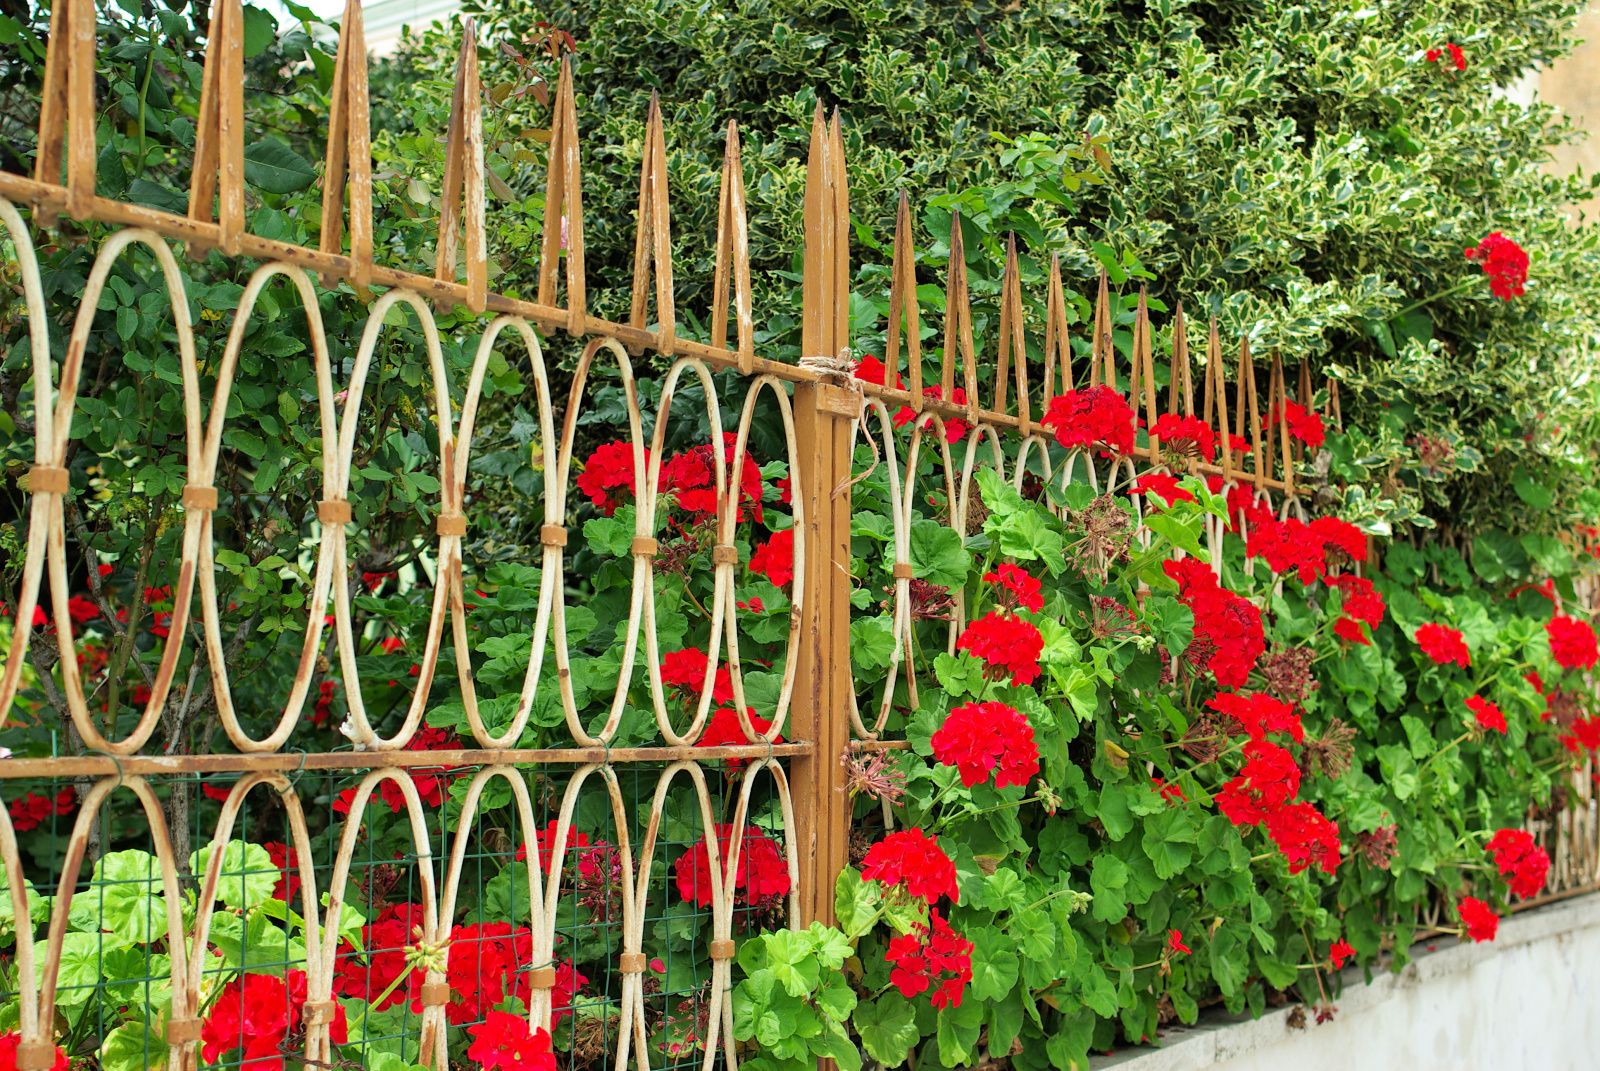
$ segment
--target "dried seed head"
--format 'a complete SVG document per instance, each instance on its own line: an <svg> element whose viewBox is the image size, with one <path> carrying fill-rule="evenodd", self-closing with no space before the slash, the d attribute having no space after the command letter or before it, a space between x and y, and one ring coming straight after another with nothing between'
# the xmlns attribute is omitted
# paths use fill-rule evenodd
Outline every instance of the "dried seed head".
<svg viewBox="0 0 1600 1071"><path fill-rule="evenodd" d="M1314 774L1319 773L1333 779L1340 778L1349 769L1353 759L1353 740L1356 734L1355 729L1334 717L1320 737L1310 740L1305 744L1303 758L1306 771Z"/></svg>

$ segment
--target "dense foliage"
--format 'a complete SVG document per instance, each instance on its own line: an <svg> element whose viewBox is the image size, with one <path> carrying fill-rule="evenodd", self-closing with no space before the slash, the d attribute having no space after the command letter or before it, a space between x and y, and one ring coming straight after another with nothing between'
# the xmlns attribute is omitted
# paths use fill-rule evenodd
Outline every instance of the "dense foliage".
<svg viewBox="0 0 1600 1071"><path fill-rule="evenodd" d="M1034 459L1017 485L979 468L973 498L938 491L977 440L952 424L950 459L923 444L910 520L916 690L896 659L889 491L882 449L857 455L852 640L861 717L913 749L860 756L850 770L860 835L838 893L839 928L781 932L790 885L771 775L730 762L710 772L711 818L678 786L649 865L642 1024L653 1066L698 1064L711 1037L711 890L726 876L736 888L736 1037L751 1062L798 1067L815 1057L953 1066L1010 1054L1019 1067L1071 1066L1218 1000L1235 1011L1293 998L1330 1013L1342 964L1402 964L1412 935L1436 924L1488 939L1495 910L1544 887L1542 851L1521 838L1561 805L1565 769L1600 743L1584 672L1596 661L1579 582L1592 570L1594 388L1580 374L1596 315L1594 236L1556 211L1585 188L1538 171L1545 146L1569 134L1549 111L1497 92L1528 65L1565 49L1574 3L1189 3L696 5L611 3L485 10L493 286L528 293L543 219L543 134L558 57L576 62L594 307L624 308L643 117L653 88L667 109L680 307L705 310L723 121L737 118L745 138L762 351L794 358L801 151L817 99L844 113L856 220L855 348L881 354L893 194L913 194L924 283L941 278L953 212L966 230L981 349L991 352L1003 241L1016 233L1033 297L1050 253L1061 252L1079 323L1096 273L1150 287L1157 310L1186 301L1200 351L1203 314L1342 383L1343 430L1293 412L1321 520L1283 519L1240 490L1151 473L1111 489L1107 461L1141 436L1120 399L1084 393L1052 401L1054 483ZM789 467L771 408L760 411L748 459L713 440L698 386L681 382L663 448L654 610L659 660L626 656L639 487L615 368L600 368L582 397L564 598L571 672L529 667L541 590L538 502L554 448L523 353L506 337L489 357L467 488L467 645L482 719L496 733L527 713L519 747L559 747L617 717L616 746L658 744L703 716L710 745L779 731L793 575ZM338 927L333 1055L396 1071L416 1062L421 968L444 966L451 1059L490 1067L607 1066L625 1023L617 959L623 836L638 845L656 770L632 775L621 820L590 785L560 846L550 824L572 779L540 771L530 827L504 783L485 782L446 948L420 942L413 797L441 856L475 788L468 771L429 767L376 788ZM175 334L152 259L135 251L116 265L93 317L70 459L71 641L39 614L25 691L2 742L16 754L72 753L58 660L75 656L103 731L121 736L143 711L171 627L184 469ZM414 700L436 584L439 419L456 419L484 326L461 310L438 317L451 396L435 399L415 317L398 307L386 321L357 421L350 541L354 675L322 628L304 718L284 749L335 750L357 687L379 732L394 732ZM217 473L216 568L232 703L253 735L276 723L308 624L324 435L300 299L282 280L266 287L247 326ZM123 804L95 834L92 896L73 902L62 969L59 1044L74 1066L153 1067L174 954L142 816ZM282 810L255 806L227 849L204 977L207 1063L292 1059L304 1043L307 922ZM205 21L197 11L120 1L101 10L100 192L183 212ZM291 3L289 24L246 7L249 214L256 233L315 245L333 30ZM384 262L430 270L456 30L431 30L373 71L377 246ZM3 166L27 171L48 9L0 17ZM34 390L14 276L1 274L0 458L17 475L32 456ZM153 748L179 754L228 749L194 621ZM734 466L741 673L711 664L716 458ZM214 254L183 265L207 393L250 268ZM7 793L31 874L55 877L85 785L63 781ZM184 875L184 924L229 778L160 782ZM58 353L104 229L66 222L39 244ZM533 869L563 881L549 1035L529 1033ZM473 735L450 644L434 669L413 751L466 747ZM300 778L322 891L347 814L363 812L348 780ZM346 286L318 295L337 390L345 389L368 305ZM16 605L26 496L8 479L0 512L0 602ZM572 341L545 339L558 412L570 380ZM50 917L49 880L28 893L36 928ZM1187 428L1194 454L1215 450L1216 429ZM1132 294L1119 302L1117 344L1127 348ZM711 862L738 843L740 869L720 876ZM19 925L0 896L0 942ZM941 288L921 287L936 326ZM660 379L639 385L649 415Z"/></svg>

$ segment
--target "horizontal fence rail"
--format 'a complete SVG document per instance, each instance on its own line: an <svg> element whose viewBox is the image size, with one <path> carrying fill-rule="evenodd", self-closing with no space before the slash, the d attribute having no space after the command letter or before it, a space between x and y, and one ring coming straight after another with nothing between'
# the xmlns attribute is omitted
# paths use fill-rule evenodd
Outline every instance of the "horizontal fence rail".
<svg viewBox="0 0 1600 1071"><path fill-rule="evenodd" d="M319 246L312 249L251 234L245 215L241 4L215 0L186 215L120 202L95 193L95 7L83 0L54 7L35 175L0 174L0 209L26 306L34 393L25 557L0 692L0 725L37 728L50 713L25 696L49 691L64 713L57 753L0 759L6 802L39 800L66 848L59 858L24 859L15 808L0 811L0 844L15 931L23 1069L52 1066L56 1010L86 1001L76 964L108 954L97 920L125 907L145 973L136 985L168 994L170 1014L123 1039L177 1069L215 1063L202 1023L228 978L208 950L235 938L239 902L256 879L281 891L270 951L236 960L303 975L303 1031L294 1058L329 1067L339 1032L436 1068L447 1067L446 1030L465 1024L452 947L514 947L531 1026L572 1019L572 1043L594 1066L736 1065L730 974L737 933L832 918L834 880L852 857L847 759L907 746L890 729L892 703L917 700L911 524L929 492L958 533L973 524L975 471L988 466L1020 489L1029 478L1124 489L1143 471L1197 472L1303 516L1285 404L1316 405L1309 367L1292 376L1274 354L1260 370L1246 338L1228 347L1212 322L1197 380L1181 306L1160 366L1149 304L1139 295L1127 354L1114 345L1113 294L1101 275L1086 343L1075 354L1059 258L1049 264L1041 336L1031 339L1016 242L1007 250L994 352L979 359L959 217L952 224L938 384L926 384L909 202L899 201L881 383L862 379L850 330L850 210L841 121L816 110L807 164L801 360L793 365L757 354L739 131L727 128L708 338L689 338L676 310L663 112L653 103L646 121L629 319L611 322L587 310L582 151L570 60L555 91L536 299L494 293L487 276L483 96L470 22L457 63L433 275L382 265L375 250L366 59L359 2L348 3L334 72ZM165 285L180 371L185 479L169 621L149 687L129 718L98 710L71 609L75 578L98 565L68 515L85 478L71 434L101 291L127 256ZM258 301L271 287L294 294L311 351L321 463L305 540L305 613L269 712L245 708L233 668L216 533L236 505L217 485L235 378ZM362 683L382 626L362 604L360 500L351 491L365 453L363 397L382 366L380 341L396 315L420 330L427 373L419 394L437 441L432 528L415 539L434 576L414 676L396 693ZM473 633L473 462L488 369L497 352L524 362L539 450L552 459L535 502L540 549L520 689L484 691ZM628 398L621 436L635 489L626 549L604 563L629 578L613 680L578 693L573 617L585 609L570 569L583 539L574 458L600 369ZM705 661L691 695L679 703L663 675L664 463L677 421L703 420L711 499L697 555L710 575ZM1225 433L1214 465L1165 447L1152 433L1114 464L1052 444L1043 420L1053 396L1101 384L1126 392L1149 429L1164 412L1200 417ZM755 616L741 596L754 542L742 481L754 431L776 430L790 498L767 506L792 525L792 577L768 665L749 662ZM887 671L862 680L852 667L851 484L881 464L895 500L887 561L894 650ZM204 392L180 252L255 262ZM35 233L61 219L108 225L59 353L35 251ZM1543 823L1561 892L1595 886L1600 858L1592 779L1575 777L1568 808ZM414 960L383 1023L344 1023L340 980L387 952ZM318 298L347 283L369 310L359 345L343 364L331 356ZM212 690L224 744L195 754L172 750L172 713L203 685ZM421 749L436 687L457 692L468 744ZM453 376L441 353L439 312L463 310L479 333L467 375ZM343 740L304 747L323 681L337 681L347 712ZM584 343L566 397L556 397L543 347L559 332ZM687 903L669 887L684 855L704 850L709 888ZM568 989L578 949L597 948L606 973L588 980L594 1015ZM349 920L380 889L404 888L411 915ZM674 927L684 965L646 962L646 927ZM554 711L560 746L518 746L533 717ZM462 936L496 896L518 928ZM775 893L756 894L741 883L757 852L771 855ZM284 834L270 867L243 845L264 823ZM650 353L660 400L647 415L637 388ZM386 806L401 833L380 845L369 827ZM748 693L762 672L770 705L758 725ZM707 738L722 705L731 708L736 735ZM508 857L526 862L513 882L484 876ZM332 855L315 856L313 829L332 835ZM1337 386L1327 385L1323 410L1337 421ZM400 945L382 945L379 930L394 921ZM506 829L478 821L489 809L506 815ZM145 848L107 852L131 836ZM47 628L27 627L45 605Z"/></svg>

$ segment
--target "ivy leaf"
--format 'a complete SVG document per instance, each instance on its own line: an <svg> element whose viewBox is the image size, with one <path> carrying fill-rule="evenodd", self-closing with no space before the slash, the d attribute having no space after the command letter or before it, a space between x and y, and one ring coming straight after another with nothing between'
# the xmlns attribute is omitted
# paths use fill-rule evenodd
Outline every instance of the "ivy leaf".
<svg viewBox="0 0 1600 1071"><path fill-rule="evenodd" d="M836 882L835 912L839 927L847 937L854 938L862 936L868 932L877 921L882 897L882 885L876 881L865 881L854 867L847 867L840 874Z"/></svg>
<svg viewBox="0 0 1600 1071"><path fill-rule="evenodd" d="M280 872L265 848L257 844L234 840L225 844L215 896L230 908L247 910L271 897L280 877ZM209 863L213 846L207 845L190 856L190 872L203 876Z"/></svg>
<svg viewBox="0 0 1600 1071"><path fill-rule="evenodd" d="M317 180L317 172L310 163L278 139L267 136L245 147L245 176L248 182L267 193L283 195L297 192L310 186Z"/></svg>
<svg viewBox="0 0 1600 1071"><path fill-rule="evenodd" d="M953 530L935 521L920 517L912 523L909 534L909 558L917 578L949 588L958 588L965 582L970 566L970 554L962 544L961 536Z"/></svg>
<svg viewBox="0 0 1600 1071"><path fill-rule="evenodd" d="M916 1026L916 1011L914 1005L892 993L877 1000L859 1003L852 1014L851 1020L868 1055L886 1067L897 1067L905 1062L912 1048L921 1036Z"/></svg>

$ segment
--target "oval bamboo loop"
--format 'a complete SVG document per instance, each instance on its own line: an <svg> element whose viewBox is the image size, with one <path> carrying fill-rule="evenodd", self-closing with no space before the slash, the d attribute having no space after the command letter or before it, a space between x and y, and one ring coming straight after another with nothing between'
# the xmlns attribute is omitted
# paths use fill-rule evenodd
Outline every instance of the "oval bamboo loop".
<svg viewBox="0 0 1600 1071"><path fill-rule="evenodd" d="M634 892L635 914L632 929L624 929L622 956L643 956L644 907L648 904L653 871L652 861L670 788L680 774L687 776L693 789L708 846L713 904L721 904L726 887L724 875L719 871L715 849L715 817L702 764L691 761L678 761L667 766L659 776L652 798L647 828L634 863L637 885ZM648 1071L650 1065L642 975L624 970L622 974L621 1017L618 1031L619 1041L617 1067L627 1067L630 1045L635 1049L638 1071ZM713 969L712 988L706 1000L715 1008L721 996L716 975ZM708 1053L715 1053L714 1042L706 1043Z"/></svg>
<svg viewBox="0 0 1600 1071"><path fill-rule="evenodd" d="M424 652L419 662L417 682L403 722L393 737L381 738L369 722L358 670L349 574L347 525L332 525L333 573L340 581L333 587L337 637L349 716L342 730L360 749L395 750L405 746L421 722L438 659L447 609L449 585L441 580L435 583ZM376 344L390 309L400 304L411 308L421 327L433 380L435 415L439 434L441 490L452 485L451 468L454 447L449 390L438 331L431 308L421 296L409 290L390 290L373 303L358 348L340 420L338 450L331 490L334 500L347 500L363 396ZM439 535L439 560L446 559L449 536Z"/></svg>
<svg viewBox="0 0 1600 1071"><path fill-rule="evenodd" d="M110 741L93 722L84 693L68 603L71 595L66 558L63 496L52 494L48 547L48 565L53 616L58 635L62 688L75 726L87 749L119 755L135 754L157 729L185 641L203 521L208 511L186 509L170 629L143 713L130 733L121 740ZM90 332L111 270L128 246L141 244L155 256L165 286L177 336L184 414L187 483L194 484L201 470L201 425L198 376L188 302L181 271L166 241L155 231L133 228L115 232L102 244L88 276L73 325L61 373L47 464L65 469L77 392Z"/></svg>
<svg viewBox="0 0 1600 1071"><path fill-rule="evenodd" d="M53 1043L53 1037L41 1030L39 1010L39 979L35 966L35 938L33 925L14 925L16 973L15 993L18 1004L18 1027L22 1043ZM0 806L0 859L4 865L13 921L31 918L32 913L27 894L29 888L23 869L14 829L8 809Z"/></svg>
<svg viewBox="0 0 1600 1071"><path fill-rule="evenodd" d="M161 802L142 776L109 777L95 782L81 800L80 811L71 831L52 908L47 950L38 997L36 1026L54 1023L58 980L71 906L89 845L92 828L107 797L119 786L134 792L144 812L154 850L153 864L159 871L165 911L165 932L173 968L170 977L172 1008L191 1007L187 970L183 969L187 956L176 862ZM171 1043L167 1058L171 1065L177 1067L182 1057L183 1044ZM46 1035L38 1039L53 1043L53 1037Z"/></svg>
<svg viewBox="0 0 1600 1071"><path fill-rule="evenodd" d="M333 565L333 543L325 526L319 536L317 564L307 611L307 625L288 699L275 728L264 739L253 739L240 724L234 705L222 636L215 572L212 517L208 511L201 519L199 581L205 645L219 719L232 743L246 753L278 750L294 731L309 691L321 645ZM218 371L202 456L202 470L194 482L209 486L214 483L231 388L250 315L266 286L280 275L290 281L301 301L312 346L322 446L322 497L327 497L337 462L337 428L328 345L314 286L306 272L294 265L280 262L260 266L251 276L240 299Z"/></svg>
<svg viewBox="0 0 1600 1071"><path fill-rule="evenodd" d="M278 773L251 773L235 783L224 802L209 848L206 868L201 878L191 939L191 953L182 966L188 977L187 1005L182 1009L185 1020L199 1018L205 967L213 960L207 946L219 883L227 862L227 849L238 816L250 791L261 785L275 789L284 806L293 845L297 875L300 882L300 908L304 922L308 1003L330 999L330 993L318 992L316 980L323 977L319 898L317 893L315 860L302 806L290 780ZM326 1059L328 1051L327 1023L307 1028L306 1054L313 1059ZM185 1066L192 1066L192 1042L184 1043Z"/></svg>
<svg viewBox="0 0 1600 1071"><path fill-rule="evenodd" d="M564 560L558 556L556 579L557 597L554 601L554 632L556 663L567 725L579 746L608 746L620 725L638 649L646 588L651 584L652 566L645 556L635 554L627 630L615 693L605 722L598 736L590 733L580 719L571 682L571 664L565 621ZM565 516L578 417L588 373L599 350L604 349L615 359L627 400L630 441L633 448L633 468L635 487L643 490L640 474L647 472L642 425L632 364L624 348L612 337L593 338L584 349L573 376L558 452L554 495L556 516ZM653 521L645 515L641 494L640 508L636 509L635 540L650 540Z"/></svg>
<svg viewBox="0 0 1600 1071"><path fill-rule="evenodd" d="M739 723L747 741L772 743L780 735L786 723L793 698L799 661L799 647L807 594L805 586L807 551L804 494L791 494L793 544L792 549L793 578L791 582L789 626L785 647L784 671L769 730L758 734L749 718L738 639L739 631L736 583L729 583L722 594L727 660ZM792 403L780 380L771 376L759 376L749 384L741 413L732 461L732 472L741 473L757 402L763 390L769 391L780 413L791 480L798 470L799 450ZM733 514L724 512L719 515L719 544L733 544Z"/></svg>
<svg viewBox="0 0 1600 1071"><path fill-rule="evenodd" d="M699 358L685 357L674 361L664 378L652 434L645 491L637 509L641 518L649 518L645 538L656 539L655 522L660 502L660 476L671 417L672 404L681 376L692 370L703 392L707 421L710 428L710 449L718 518L717 546L731 546L739 495L737 476L730 483L718 395L710 369ZM705 669L690 726L682 735L675 730L668 715L660 669L661 656L656 627L654 570L653 559L635 558L647 570L642 593L647 675L657 726L670 745L687 746L699 736L709 718L724 629L727 595L733 588L733 562L714 560L714 582Z"/></svg>
<svg viewBox="0 0 1600 1071"><path fill-rule="evenodd" d="M41 277L31 236L17 209L10 201L0 197L0 217L15 254L27 315L35 403L34 464L40 467L49 466L54 455L54 420L52 365ZM48 549L47 543L60 495L40 493L29 487L28 530L20 589L18 593L15 622L32 621ZM0 681L0 728L7 724L9 713L20 684L32 629L13 627Z"/></svg>
<svg viewBox="0 0 1600 1071"><path fill-rule="evenodd" d="M863 723L856 701L857 688L852 688L850 714L852 728L858 739L877 739L887 725L903 661L912 648L910 585L912 578L907 571L895 569L893 573L893 597L892 648L883 686L883 695L871 729ZM880 399L866 400L864 418L852 423L861 433L868 434L866 415L876 415L878 425L878 438L874 445L875 456L882 458L889 485L889 500L892 505L892 526L893 540L890 548L894 565L910 562L909 514L910 502L902 488L901 471L896 452L893 422L887 409ZM912 677L908 666L907 677Z"/></svg>
<svg viewBox="0 0 1600 1071"><path fill-rule="evenodd" d="M723 870L725 895L714 898L713 942L731 940L734 888L728 887L727 875L737 876L754 785L758 774L769 770L778 800L784 833L784 851L790 883L789 914L792 923L798 924L800 916L798 847L795 838L795 815L787 777L780 763L772 758L751 763L745 770L740 786L739 801L734 814L727 864ZM724 993L721 1003L721 1029L725 1044L724 1055L729 1071L737 1071L738 1061L734 1045L730 960L712 957L712 994ZM716 1051L717 1010L714 1003L711 1017L712 1031L706 1042L706 1059L702 1071L711 1071ZM717 872L716 855L713 850L711 867L714 876Z"/></svg>
<svg viewBox="0 0 1600 1071"><path fill-rule="evenodd" d="M931 430L934 434L943 478L945 496L946 518L951 527L955 527L955 512L957 497L956 469L945 422L939 414L929 409L915 416L910 425L911 429L904 471L903 491L899 509L909 529L914 506L914 496L918 481L918 462L924 435ZM954 655L960 627L959 609L952 615L947 630L946 653ZM916 667L914 658L908 655L908 690L914 698L916 688Z"/></svg>
<svg viewBox="0 0 1600 1071"><path fill-rule="evenodd" d="M467 626L460 542L458 536L448 572L454 645L463 704L475 741L484 748L503 748L515 746L530 718L541 675L560 574L561 547L546 543L541 546L540 586L527 669L511 723L504 732L496 736L483 724L472 669L471 643ZM544 454L553 440L553 413L547 372L539 339L525 319L501 315L492 321L480 341L461 410L456 462L449 506L457 512L464 512L465 485L470 465L470 452L485 373L501 332L513 330L525 346L533 371L539 419L539 450ZM543 493L543 525L559 527L563 518L548 482Z"/></svg>

